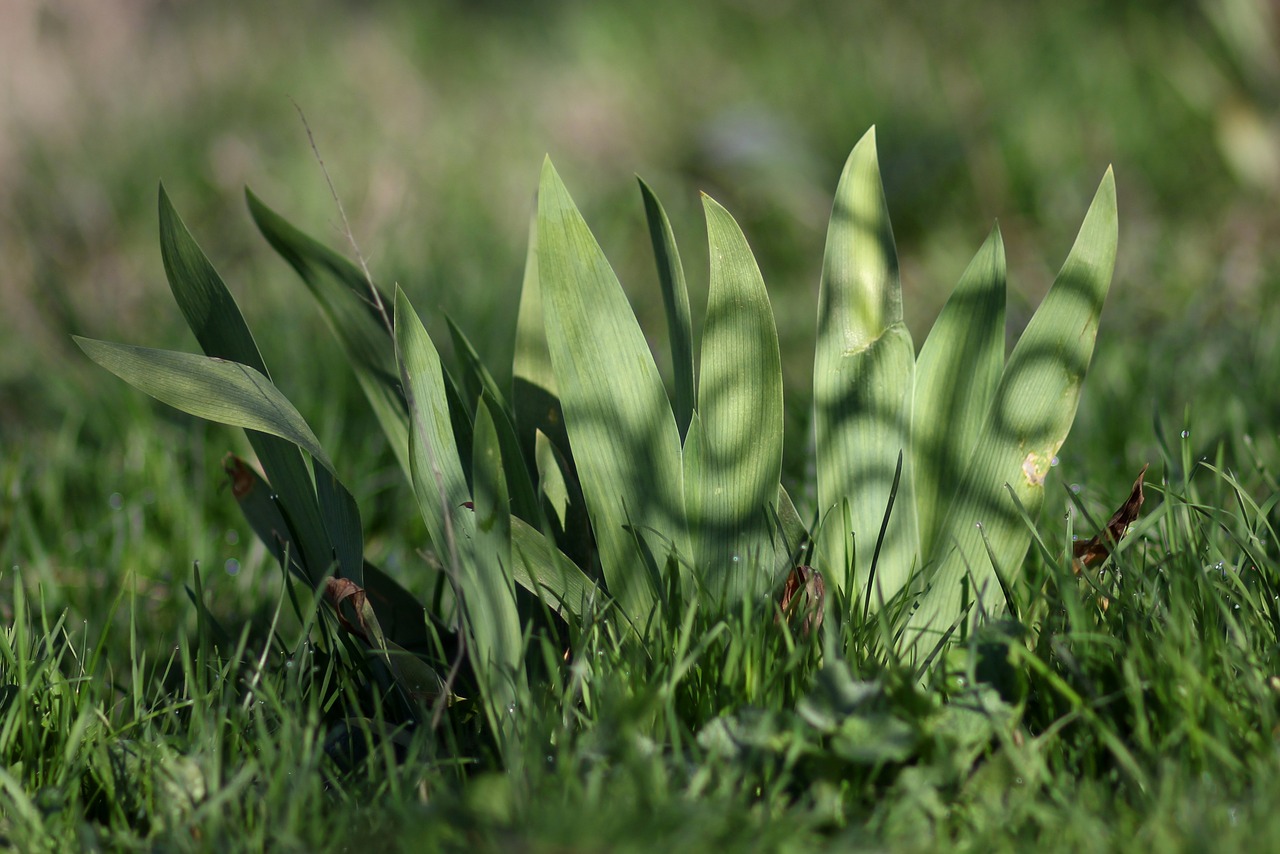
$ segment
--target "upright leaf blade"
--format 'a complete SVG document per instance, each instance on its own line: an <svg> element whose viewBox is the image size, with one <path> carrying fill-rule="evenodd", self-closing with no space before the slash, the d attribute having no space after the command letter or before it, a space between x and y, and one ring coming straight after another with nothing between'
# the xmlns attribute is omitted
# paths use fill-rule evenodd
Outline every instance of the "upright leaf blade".
<svg viewBox="0 0 1280 854"><path fill-rule="evenodd" d="M329 493L323 507L317 503L316 491L301 454L287 441L251 430L247 436L280 502L287 510L302 542L298 544L311 583L317 586L337 556L340 574L362 584L363 544L358 512L353 498L343 489L328 485ZM159 193L159 225L161 253L170 289L188 324L206 355L247 365L269 378L269 373L240 310L218 273L195 241L161 185ZM334 508L341 508L340 515L329 515Z"/></svg>
<svg viewBox="0 0 1280 854"><path fill-rule="evenodd" d="M778 339L765 284L744 236L728 211L704 195L710 252L710 285L707 316L703 332L698 412L702 424L698 447L701 458L696 482L685 482L686 494L697 492L698 517L689 526L697 567L707 587L718 595L728 595L730 604L743 594L758 594L770 588L785 556L775 554L768 511L778 500L783 448L782 380Z"/></svg>
<svg viewBox="0 0 1280 854"><path fill-rule="evenodd" d="M470 341L462 331L450 318L446 318L455 350L462 367L463 385L476 402L483 396L487 401L503 451L513 512L532 524L541 525L541 514L528 463L529 458L519 442L514 423L514 414L490 372L483 364Z"/></svg>
<svg viewBox="0 0 1280 854"><path fill-rule="evenodd" d="M682 438L686 434L695 403L695 385L691 314L685 277L674 235L668 217L653 191L643 180L637 178L641 191L667 319L674 378L674 415Z"/></svg>
<svg viewBox="0 0 1280 854"><path fill-rule="evenodd" d="M1045 475L1069 431L1077 409L1082 383L1092 356L1100 315L1113 273L1117 241L1117 219L1114 177L1108 168L1064 266L1009 357L989 411L983 433L940 534L940 546L951 549L931 577L918 609L912 616L903 642L927 648L959 613L962 578L972 578L973 614L999 610L1002 596L991 562L996 562L1012 584L1030 543L1031 533L1019 515L1013 497L1034 517L1043 504Z"/></svg>
<svg viewBox="0 0 1280 854"><path fill-rule="evenodd" d="M869 578L873 543L882 524L900 452L908 451L914 363L914 348L903 320L897 258L876 156L874 128L857 144L847 161L837 189L828 233L820 293L814 384L818 500L825 514L848 498L854 535L859 547L852 578L846 577L848 532L831 523L824 526L819 544L820 565L843 593L859 587ZM876 576L885 599L904 584L919 561L911 471L907 471L885 537Z"/></svg>
<svg viewBox="0 0 1280 854"><path fill-rule="evenodd" d="M610 592L634 620L644 623L659 593L658 581L644 567L663 562L672 542L687 554L679 436L666 393L645 340L616 277L549 160L544 165L539 195L539 280L542 288L546 333L572 451L597 540L602 567Z"/></svg>
<svg viewBox="0 0 1280 854"><path fill-rule="evenodd" d="M921 557L927 564L947 511L978 442L1003 369L1005 342L1005 255L1000 233L997 226L968 266L932 328L917 361L912 439Z"/></svg>
<svg viewBox="0 0 1280 854"><path fill-rule="evenodd" d="M341 255L294 227L247 189L246 199L251 214L263 235L272 246L296 271L313 295L340 343L403 471L409 475L408 446L408 416L399 385L393 344L386 314L391 308L387 299L375 285L369 282L362 271Z"/></svg>
<svg viewBox="0 0 1280 854"><path fill-rule="evenodd" d="M502 729L509 725L508 707L521 693L523 678L521 663L523 652L521 624L516 605L512 553L511 517L503 468L504 463L492 411L483 397L477 409L473 446L474 548L472 559L463 561L463 608L473 644L472 659L486 687L486 697L496 724Z"/></svg>
<svg viewBox="0 0 1280 854"><path fill-rule="evenodd" d="M523 450L527 454L534 450L535 433L542 432L567 454L570 449L564 427L563 414L558 395L558 387L545 333L543 299L539 279L538 218L536 209L530 220L525 266L518 311L512 375L513 379L512 400L516 426Z"/></svg>
<svg viewBox="0 0 1280 854"><path fill-rule="evenodd" d="M462 558L462 543L473 524L471 513L465 506L470 498L453 431L443 369L437 352L421 321L402 291L397 288L394 305L396 351L410 418L410 470L415 496L432 542L442 562L455 570Z"/></svg>

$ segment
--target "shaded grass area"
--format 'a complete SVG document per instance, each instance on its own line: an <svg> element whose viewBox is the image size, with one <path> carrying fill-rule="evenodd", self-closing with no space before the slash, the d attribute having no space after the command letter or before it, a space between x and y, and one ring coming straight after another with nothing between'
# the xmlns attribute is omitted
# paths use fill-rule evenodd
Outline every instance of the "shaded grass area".
<svg viewBox="0 0 1280 854"><path fill-rule="evenodd" d="M324 620L317 626L306 590L285 595L279 571L255 548L245 549L235 578L215 563L197 579L188 560L158 551L228 552L229 499L203 507L156 489L173 465L188 471L217 464L198 425L161 422L149 407L130 413L138 426L78 475L97 483L103 460L126 457L119 496L99 509L77 499L70 442L52 446L45 471L31 461L9 465L5 483L31 485L31 501L5 503L5 564L24 554L22 569L4 571L6 628L0 653L3 834L21 850L159 845L186 851L235 848L334 849L377 841L394 849L575 850L728 847L795 851L863 844L911 851L958 845L994 850L1152 847L1158 850L1250 849L1277 833L1272 805L1280 780L1274 733L1280 724L1280 684L1276 662L1280 585L1276 556L1276 442L1227 437L1208 448L1173 427L1156 437L1147 511L1103 575L1077 578L1064 555L1077 532L1088 534L1120 496L1091 482L1072 499L1059 482L1049 507L1074 508L1068 519L1049 511L1014 595L1023 626L999 622L977 631L928 672L895 663L877 625L828 625L820 641L785 631L757 606L714 620L692 607L674 615L649 648L622 642L607 618L571 631L565 650L535 636L534 650L549 662L529 708L519 710L524 758L501 770L470 701L450 708L442 727L396 740L368 722L380 703L361 656ZM36 537L58 504L79 507L74 540ZM67 583L60 575L98 559L108 568L98 585ZM159 436L174 438L172 458L136 450Z"/></svg>
<svg viewBox="0 0 1280 854"><path fill-rule="evenodd" d="M1266 133L1274 71L1215 5L985 15L926 7L788 16L791 40L764 5L662 3L652 19L561 3L539 18L445 8L426 15L389 3L376 16L333 3L331 24L290 39L291 17L266 10L253 20L172 7L124 49L178 69L149 82L146 63L79 67L101 84L62 126L23 116L4 167L0 454L0 835L21 851L153 846L178 850L395 848L500 850L893 848L1233 850L1276 838L1278 697L1277 410L1275 180L1248 141ZM825 656L754 608L720 621L689 611L647 650L621 644L608 624L586 625L563 650L535 638L549 674L520 723L529 751L522 764L501 770L465 701L437 729L399 740L361 735L379 700L359 655L294 599L219 485L222 454L246 449L229 432L165 413L94 372L67 347L67 331L186 347L163 296L154 244L154 184L165 177L250 311L281 385L303 408L362 504L370 558L419 592L421 524L387 450L365 443L372 430L359 391L311 309L298 313L295 284L255 236L237 194L245 182L322 232L334 209L285 95L304 106L376 271L458 317L500 376L514 316L497 310L517 288L536 162L548 148L591 190L580 199L647 321L659 312L629 168L663 186L679 234L697 234L696 189L741 212L777 305L789 390L806 387L822 225L839 159L869 122L881 123L887 190L920 329L997 213L1012 248L1013 316L1030 312L1058 260L1041 256L1073 225L1082 193L1113 159L1121 182L1122 260L1077 424L1053 474L1040 537L1015 593L1032 635L999 625L969 639L924 679L893 661L876 627L829 626ZM1143 462L1152 462L1148 512L1104 577L1078 581L1062 561L1072 538L1108 516ZM808 400L789 397L787 480L803 489ZM84 33L56 19L40 37L73 55ZM204 609L191 602L199 561ZM706 268L692 239L688 269ZM111 85L141 93L126 104Z"/></svg>

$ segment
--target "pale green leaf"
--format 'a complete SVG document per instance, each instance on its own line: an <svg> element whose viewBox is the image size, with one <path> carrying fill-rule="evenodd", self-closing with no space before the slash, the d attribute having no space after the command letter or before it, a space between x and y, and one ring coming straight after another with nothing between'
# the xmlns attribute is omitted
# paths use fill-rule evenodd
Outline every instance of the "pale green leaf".
<svg viewBox="0 0 1280 854"><path fill-rule="evenodd" d="M665 558L672 543L687 554L679 435L666 393L647 344L614 273L549 160L544 165L539 195L538 254L546 333L573 456L597 540L602 568L610 592L636 622L645 622L661 589L653 568Z"/></svg>
<svg viewBox="0 0 1280 854"><path fill-rule="evenodd" d="M536 210L530 220L525 267L518 310L512 370L513 381L512 398L516 425L522 448L526 454L532 450L536 431L544 432L564 453L569 450L558 393L558 387L545 334L543 300L539 279L539 260L537 214Z"/></svg>
<svg viewBox="0 0 1280 854"><path fill-rule="evenodd" d="M410 469L415 496L432 542L443 563L456 569L461 559L460 545L473 525L472 512L464 506L470 496L459 458L451 420L444 375L438 352L402 290L397 289L394 306L396 349L410 417Z"/></svg>
<svg viewBox="0 0 1280 854"><path fill-rule="evenodd" d="M638 179L642 195L666 313L674 377L674 415L682 437L687 430L695 403L695 383L691 312L686 282L675 239L668 217L653 191L643 180Z"/></svg>
<svg viewBox="0 0 1280 854"><path fill-rule="evenodd" d="M511 529L514 577L519 584L543 600L547 606L565 618L588 614L594 608L602 607L609 600L591 579L544 535L517 517L511 517Z"/></svg>
<svg viewBox="0 0 1280 854"><path fill-rule="evenodd" d="M846 164L837 189L828 233L820 292L814 384L818 501L828 520L819 538L819 565L841 591L853 591L867 583L873 550L889 498L899 453L908 452L907 468L876 568L877 583L886 599L905 583L919 563L908 433L913 389L914 348L903 320L898 264L876 156L874 128L855 147ZM846 576L850 532L830 523L831 512L848 499L852 534L858 548L852 579Z"/></svg>
<svg viewBox="0 0 1280 854"><path fill-rule="evenodd" d="M685 482L686 500L696 492L696 516L690 515L690 533L694 546L695 565L703 585L717 596L729 596L729 602L770 589L784 557L774 553L769 511L778 500L783 438L782 381L778 338L765 285L743 233L727 211L708 197L704 197L710 252L710 289L700 357L701 372L697 410L702 425L697 447L700 458L697 480Z"/></svg>
<svg viewBox="0 0 1280 854"><path fill-rule="evenodd" d="M939 530L981 434L1003 368L1005 344L1005 256L1000 233L997 226L971 262L932 327L917 361L912 441L921 556L928 563Z"/></svg>
<svg viewBox="0 0 1280 854"><path fill-rule="evenodd" d="M146 348L85 338L77 336L73 339L91 359L138 389L173 407L206 420L266 433L286 439L309 453L326 468L332 471L332 465L311 429L289 400L258 370L236 362L194 354Z"/></svg>
<svg viewBox="0 0 1280 854"><path fill-rule="evenodd" d="M980 439L940 534L939 549L950 549L932 574L918 610L913 613L904 641L927 649L959 614L963 578L971 578L972 614L1002 611L1003 596L991 565L994 559L1012 584L1018 573L1033 535L1018 513L1014 497L1034 519L1043 504L1045 477L1073 422L1085 373L1090 362L1103 303L1110 285L1116 255L1117 223L1114 177L1107 170L1065 264L1007 361Z"/></svg>

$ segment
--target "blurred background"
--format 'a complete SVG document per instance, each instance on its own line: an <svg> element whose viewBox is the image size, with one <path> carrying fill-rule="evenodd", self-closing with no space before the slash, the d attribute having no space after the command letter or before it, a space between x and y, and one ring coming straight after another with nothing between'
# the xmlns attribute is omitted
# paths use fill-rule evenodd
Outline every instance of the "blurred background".
<svg viewBox="0 0 1280 854"><path fill-rule="evenodd" d="M310 420L365 506L375 556L383 533L412 517L349 372L300 283L257 234L243 205L245 185L303 229L349 252L337 208L308 140L301 109L375 278L406 287L445 352L444 314L460 322L500 380L508 376L527 225L542 157L550 154L629 291L662 366L667 362L660 301L634 174L653 185L672 215L699 319L708 277L699 190L724 203L744 227L772 293L788 382L789 478L801 478L818 277L832 192L848 150L874 124L901 263L908 321L918 346L959 275L998 217L1010 261L1010 340L1021 330L1063 260L1106 166L1115 167L1121 214L1120 257L1078 423L1062 455L1065 470L1086 457L1091 469L1063 475L1125 486L1165 432L1189 428L1206 454L1223 435L1273 437L1280 419L1280 316L1280 5L1264 0L1057 3L791 2L787 0L483 2L198 3L156 0L99 0L93 4L10 0L0 5L0 446L4 460L0 534L5 567L52 553L91 560L128 525L166 529L176 554L133 553L134 564L183 576L196 556L231 570L247 556L229 496L217 494L219 457L239 440L162 409L89 363L68 334L196 350L166 287L156 242L156 193L160 181L241 303L277 382ZM75 566L54 579L97 590ZM208 506L197 513L165 509L184 500Z"/></svg>

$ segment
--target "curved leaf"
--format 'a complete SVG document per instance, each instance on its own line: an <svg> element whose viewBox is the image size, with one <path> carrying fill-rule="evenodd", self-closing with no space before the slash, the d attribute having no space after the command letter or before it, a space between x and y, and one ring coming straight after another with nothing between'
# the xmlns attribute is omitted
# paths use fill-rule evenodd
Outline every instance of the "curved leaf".
<svg viewBox="0 0 1280 854"><path fill-rule="evenodd" d="M140 347L73 336L74 340L91 359L138 389L173 407L206 420L263 432L286 439L306 451L332 473L332 465L311 429L289 400L258 370L236 362L193 354Z"/></svg>
<svg viewBox="0 0 1280 854"><path fill-rule="evenodd" d="M299 554L306 567L310 583L317 586L337 557L339 574L362 585L363 541L358 511L353 498L331 475L316 475L315 485L297 448L276 437L250 430L246 434L279 500L286 510L301 540ZM162 258L171 292L205 355L245 364L270 377L250 330L231 294L180 218L162 185L159 192L159 227ZM317 502L316 486L322 493Z"/></svg>
<svg viewBox="0 0 1280 854"><path fill-rule="evenodd" d="M783 448L782 379L778 337L765 285L743 233L728 212L714 200L704 196L710 251L710 289L700 357L701 371L697 410L702 425L697 448L701 457L697 479L685 483L686 497L696 491L698 515L689 519L697 570L705 586L732 602L745 594L758 594L770 588L783 562L774 551L768 511L778 500Z"/></svg>
<svg viewBox="0 0 1280 854"><path fill-rule="evenodd" d="M997 226L968 266L931 329L917 361L912 440L921 557L928 563L938 532L981 434L1003 368L1005 344L1005 255L1000 233Z"/></svg>
<svg viewBox="0 0 1280 854"><path fill-rule="evenodd" d="M295 270L311 292L340 343L403 471L408 475L408 417L404 399L400 391L388 315L389 301L361 270L341 255L293 226L246 188L246 200L251 214L260 231L270 244Z"/></svg>
<svg viewBox="0 0 1280 854"><path fill-rule="evenodd" d="M973 613L999 611L1003 597L992 564L1012 583L1019 571L1032 535L1018 513L1016 499L1034 519L1043 504L1045 477L1074 420L1082 384L1092 355L1101 311L1112 278L1117 246L1117 219L1114 177L1109 168L1099 187L1068 258L1007 361L983 430L983 437L971 459L941 533L939 546L951 549L931 577L919 609L913 613L904 641L927 648L958 616L964 578L970 578Z"/></svg>

